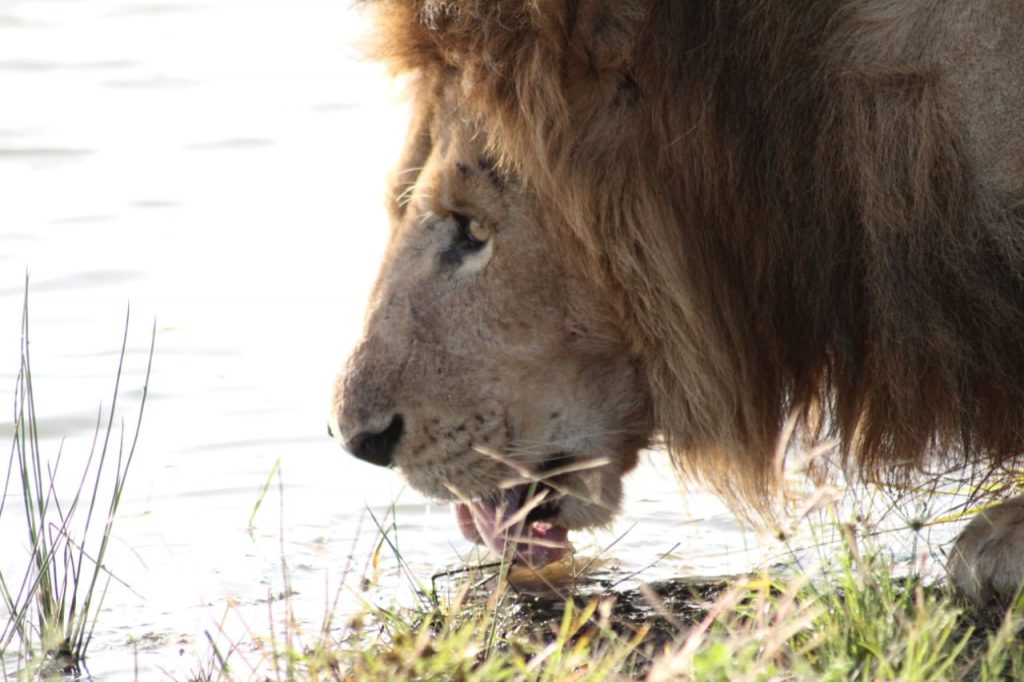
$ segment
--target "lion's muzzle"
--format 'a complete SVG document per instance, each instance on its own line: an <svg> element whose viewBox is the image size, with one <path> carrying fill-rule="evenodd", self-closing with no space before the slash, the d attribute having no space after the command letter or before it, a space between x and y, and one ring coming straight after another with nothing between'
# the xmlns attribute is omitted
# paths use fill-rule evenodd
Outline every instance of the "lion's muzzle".
<svg viewBox="0 0 1024 682"><path fill-rule="evenodd" d="M404 431L404 421L401 415L395 415L385 429L379 432L369 431L360 431L350 436L342 431L340 435L344 449L362 460L375 465L388 467L393 464L392 456L396 446Z"/></svg>
<svg viewBox="0 0 1024 682"><path fill-rule="evenodd" d="M378 466L392 466L398 446L408 427L405 417L395 408L394 393L398 378L397 365L389 345L376 342L373 338L364 340L351 356L336 385L329 431L345 450L362 460Z"/></svg>

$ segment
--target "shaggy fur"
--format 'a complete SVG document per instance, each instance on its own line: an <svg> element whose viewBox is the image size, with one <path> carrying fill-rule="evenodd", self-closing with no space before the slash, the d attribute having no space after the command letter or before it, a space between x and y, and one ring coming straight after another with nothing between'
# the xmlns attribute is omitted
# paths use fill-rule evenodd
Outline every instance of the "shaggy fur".
<svg viewBox="0 0 1024 682"><path fill-rule="evenodd" d="M621 315L651 387L656 421L679 465L735 499L763 508L777 474L774 458L781 427L792 415L814 438L836 437L848 461L869 474L915 468L935 456L998 461L1024 452L1024 135L1020 112L1024 110L1024 9L1013 1L961 3L867 0L378 0L378 53L398 71L417 77L415 109L429 109L437 81L458 82L464 111L485 130L495 159L526 181L550 213L564 259L585 274Z"/></svg>

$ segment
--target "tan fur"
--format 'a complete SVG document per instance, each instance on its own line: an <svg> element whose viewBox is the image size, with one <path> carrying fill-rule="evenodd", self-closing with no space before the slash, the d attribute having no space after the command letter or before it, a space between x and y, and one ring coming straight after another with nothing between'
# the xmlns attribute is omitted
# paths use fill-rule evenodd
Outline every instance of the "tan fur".
<svg viewBox="0 0 1024 682"><path fill-rule="evenodd" d="M570 529L606 524L620 505L622 475L636 464L638 450L648 443L652 429L647 391L637 360L629 352L617 319L599 296L555 258L550 237L541 229L535 197L515 176L495 170L486 155L478 129L460 118L457 97L435 78L425 78L415 83L425 107L414 116L405 152L392 186L393 231L369 308L364 337L338 381L334 422L344 445L360 434L383 432L397 413L403 419L403 432L392 461L418 490L440 499L481 499L522 480L542 478L562 496L557 521ZM457 258L452 250L459 238L455 214L471 217L492 234L485 247Z"/></svg>
<svg viewBox="0 0 1024 682"><path fill-rule="evenodd" d="M1024 547L1024 497L1016 497L992 508L982 511L967 525L955 544L950 554L947 568L953 585L970 601L981 606L994 606L1003 611L1012 605L1024 578L1024 557L1021 552Z"/></svg>
<svg viewBox="0 0 1024 682"><path fill-rule="evenodd" d="M837 438L850 464L869 475L905 472L936 458L995 462L1024 453L1024 40L1024 4L1011 0L957 3L928 0L678 0L377 0L378 55L413 80L416 117L436 119L440 109L472 125L474 142L520 182L523 219L540 225L557 264L581 284L577 292L610 319L623 349L641 369L654 425L683 472L702 477L732 500L764 509L776 484L775 447L783 423L793 414L810 438ZM404 167L438 142L415 134Z"/></svg>
<svg viewBox="0 0 1024 682"><path fill-rule="evenodd" d="M647 361L660 427L687 465L729 487L742 479L747 496L758 497L772 470L770 458L781 423L792 409L804 415L819 405L834 417L826 426L863 465L915 465L936 452L1009 456L1024 451L1024 148L1021 143L1024 79L1018 29L1024 28L1024 9L1011 3L975 2L967 9L926 2L521 2L470 0L459 2L381 2L381 53L400 71L431 73L447 68L502 161L524 174L546 204L559 213L560 244L582 256L588 273L627 318L636 352ZM971 12L997 14L974 42L999 44L1008 52L985 88L1018 105L1003 118L964 110L987 106L952 90L971 81L939 49ZM983 184L985 155L996 151L1010 176L993 189ZM1014 127L1006 132L967 129L972 119ZM985 137L1003 149L972 150L971 137Z"/></svg>

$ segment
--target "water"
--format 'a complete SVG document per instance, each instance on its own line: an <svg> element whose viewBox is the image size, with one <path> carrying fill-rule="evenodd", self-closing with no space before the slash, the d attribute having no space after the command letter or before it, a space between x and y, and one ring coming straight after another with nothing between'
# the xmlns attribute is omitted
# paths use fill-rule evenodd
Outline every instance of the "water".
<svg viewBox="0 0 1024 682"><path fill-rule="evenodd" d="M33 374L43 447L52 458L64 437L62 472L78 470L88 453L100 405L109 406L127 307L132 310L121 410L129 431L137 414L151 327L156 320L156 357L139 444L107 564L117 577L101 615L88 664L95 679L183 678L206 660L206 633L242 644L235 666L260 659L250 644L280 626L285 613L266 601L283 590L282 555L292 576L293 607L303 629L313 636L336 593L340 613L357 607L358 585L378 537L372 519L395 519L402 556L420 579L480 557L457 531L451 511L406 490L397 474L367 466L342 453L325 433L331 383L359 330L362 306L385 238L384 179L403 137L405 112L379 67L359 61L356 40L365 30L364 19L345 2L205 0L190 3L0 0L0 401L15 394L24 278L29 273ZM628 480L626 512L612 529L573 538L581 554L593 555L625 534L605 555L623 575L647 567L642 578L726 573L750 566L763 550L712 497L695 492L684 499L657 452ZM22 570L29 549L16 515L7 510L0 524L0 569ZM392 554L381 554L379 599L401 598L406 586ZM276 479L248 531L249 518L272 469L279 460L281 491Z"/></svg>

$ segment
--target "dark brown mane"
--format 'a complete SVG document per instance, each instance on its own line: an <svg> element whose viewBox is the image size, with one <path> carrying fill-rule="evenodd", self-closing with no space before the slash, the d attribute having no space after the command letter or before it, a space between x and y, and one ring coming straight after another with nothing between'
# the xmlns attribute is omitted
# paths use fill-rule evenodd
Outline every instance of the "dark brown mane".
<svg viewBox="0 0 1024 682"><path fill-rule="evenodd" d="M845 454L865 472L917 467L935 456L997 461L1024 451L1024 177L1007 191L987 181L969 144L962 98L955 97L932 46L942 38L945 8L904 16L878 16L883 4L866 0L663 2L634 0L378 0L378 53L399 72L460 82L466 111L483 122L494 157L515 170L537 191L565 247L565 259L582 268L622 314L635 352L645 362L659 426L683 470L705 477L727 496L762 506L775 476L774 452L783 423L794 414L807 434L838 439Z"/></svg>

